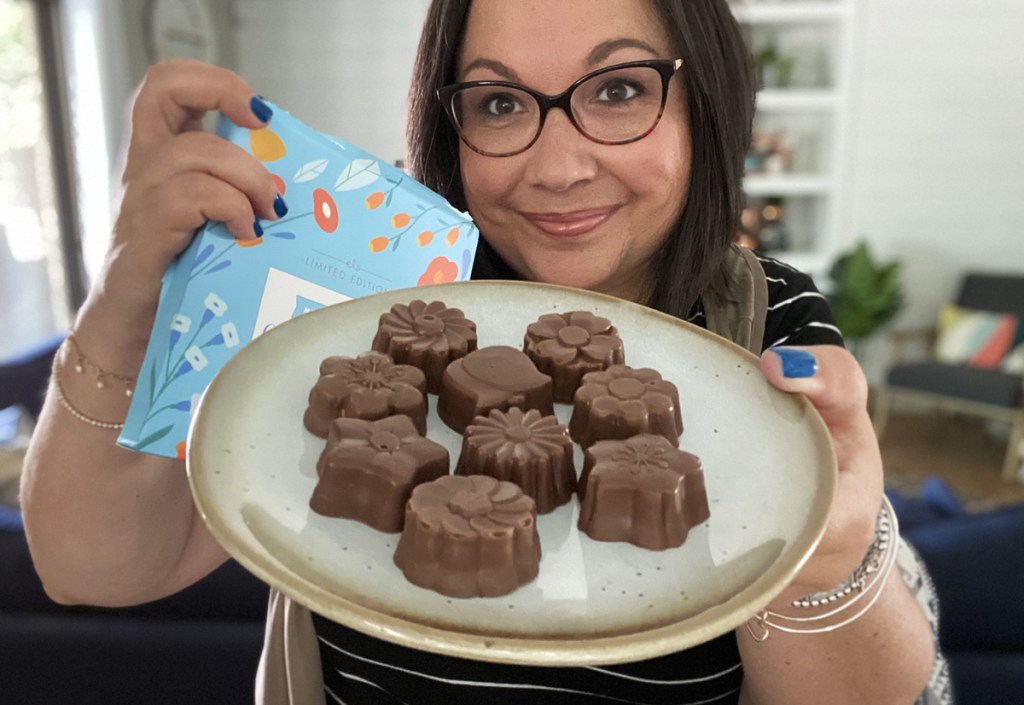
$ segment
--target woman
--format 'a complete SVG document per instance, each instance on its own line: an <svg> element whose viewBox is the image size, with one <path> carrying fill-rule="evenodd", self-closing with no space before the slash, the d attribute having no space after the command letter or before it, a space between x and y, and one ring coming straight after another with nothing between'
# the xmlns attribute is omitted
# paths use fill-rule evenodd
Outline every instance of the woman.
<svg viewBox="0 0 1024 705"><path fill-rule="evenodd" d="M702 324L723 273L741 207L742 161L749 141L753 103L753 71L725 0L568 0L527 2L438 0L429 11L411 93L410 162L416 176L472 214L484 237L474 276L517 277L585 288L631 299ZM243 127L258 128L271 116L240 77L213 67L177 62L151 70L134 106L132 139L124 175L125 196L104 271L75 322L73 341L55 365L55 385L30 448L23 490L26 525L34 560L49 594L60 602L123 605L161 598L197 581L227 558L194 510L181 463L118 449L110 420L123 419L128 400L70 370L79 355L101 374L130 375L139 368L156 307L162 272L206 219L222 220L237 238L254 238L254 219L279 217L287 209L265 168L243 151L198 129L204 111L218 109ZM786 342L762 355L762 369L774 386L807 394L831 429L841 473L826 536L794 580L758 620L702 647L646 662L598 669L557 669L510 667L423 654L370 639L316 616L311 622L287 600L276 595L270 633L288 619L304 619L298 631L319 637L320 658L282 668L281 642L271 640L264 656L261 694L266 702L285 701L283 690L312 686L305 697L341 702L822 703L913 703L921 694L934 662L933 637L923 613L902 581L885 575L873 584L873 607L830 632L793 635L775 628L803 596L831 592L841 603L843 582L867 559L877 559L876 521L883 496L879 451L865 410L866 384L808 278L770 260L762 260L769 284L769 308L761 348ZM540 103L572 89L539 120Z"/></svg>

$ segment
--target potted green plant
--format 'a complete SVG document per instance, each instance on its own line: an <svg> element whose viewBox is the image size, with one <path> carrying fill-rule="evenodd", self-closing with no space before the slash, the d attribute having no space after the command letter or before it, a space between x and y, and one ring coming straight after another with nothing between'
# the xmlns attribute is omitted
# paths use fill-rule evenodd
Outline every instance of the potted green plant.
<svg viewBox="0 0 1024 705"><path fill-rule="evenodd" d="M851 351L856 355L864 340L895 317L904 304L900 261L879 262L875 259L866 241L860 240L853 249L839 255L830 268L829 275L831 283L826 295L837 324Z"/></svg>

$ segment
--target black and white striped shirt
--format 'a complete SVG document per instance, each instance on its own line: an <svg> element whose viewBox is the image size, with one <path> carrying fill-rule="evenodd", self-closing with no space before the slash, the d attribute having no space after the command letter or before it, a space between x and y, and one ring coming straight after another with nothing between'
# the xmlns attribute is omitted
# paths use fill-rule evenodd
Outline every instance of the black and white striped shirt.
<svg viewBox="0 0 1024 705"><path fill-rule="evenodd" d="M742 666L733 632L685 651L645 661L612 666L557 668L501 665L427 653L381 641L314 615L314 622L319 642L328 705L461 705L465 704L528 705L735 705L742 680ZM843 344L826 302L809 277L773 259L759 257L768 279L769 302L763 348L781 345ZM705 325L704 312L698 307L689 319L697 325Z"/></svg>

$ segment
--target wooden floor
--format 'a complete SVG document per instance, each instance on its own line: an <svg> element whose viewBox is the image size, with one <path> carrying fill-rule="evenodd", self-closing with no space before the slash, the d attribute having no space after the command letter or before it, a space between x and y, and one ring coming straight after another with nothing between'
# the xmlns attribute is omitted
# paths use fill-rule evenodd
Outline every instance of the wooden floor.
<svg viewBox="0 0 1024 705"><path fill-rule="evenodd" d="M888 486L913 495L924 480L931 475L942 477L970 511L980 511L1009 504L1024 504L1024 483L1006 483L1001 478L1001 468L1006 441L990 433L981 422L959 418L942 417L935 415L895 415L891 417L881 448ZM17 500L17 482L23 451L0 451L0 502L13 506Z"/></svg>
<svg viewBox="0 0 1024 705"><path fill-rule="evenodd" d="M980 511L1010 504L1024 504L1024 483L1002 481L1001 472L1006 446L1006 439L987 429L984 422L974 419L927 414L893 415L880 445L888 486L913 494L926 477L935 476L942 478L970 511Z"/></svg>

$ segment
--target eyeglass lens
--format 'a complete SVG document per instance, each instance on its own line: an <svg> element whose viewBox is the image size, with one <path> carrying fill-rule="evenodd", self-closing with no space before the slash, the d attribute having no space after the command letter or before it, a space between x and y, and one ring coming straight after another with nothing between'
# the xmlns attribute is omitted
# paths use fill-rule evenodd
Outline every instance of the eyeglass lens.
<svg viewBox="0 0 1024 705"><path fill-rule="evenodd" d="M648 66L632 66L601 73L577 85L571 95L570 105L577 128L592 139L607 143L627 142L641 136L651 129L658 120L663 104L663 79L658 70ZM534 96L526 91L508 86L470 86L459 91L452 97L455 116L463 136L475 148L485 152L497 154L513 153L524 149L535 139L541 128L541 107Z"/></svg>

